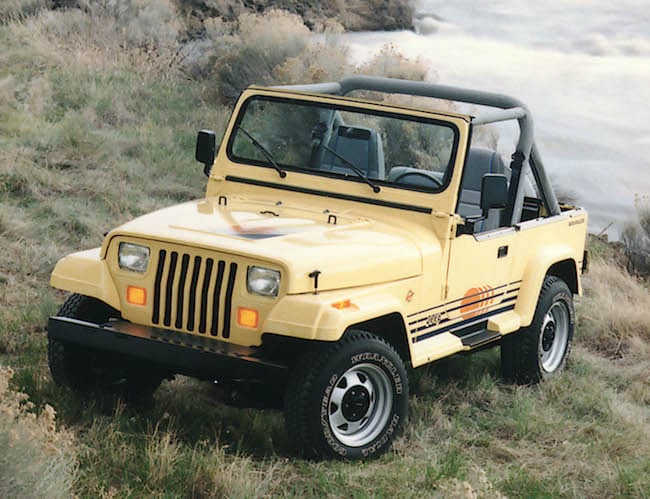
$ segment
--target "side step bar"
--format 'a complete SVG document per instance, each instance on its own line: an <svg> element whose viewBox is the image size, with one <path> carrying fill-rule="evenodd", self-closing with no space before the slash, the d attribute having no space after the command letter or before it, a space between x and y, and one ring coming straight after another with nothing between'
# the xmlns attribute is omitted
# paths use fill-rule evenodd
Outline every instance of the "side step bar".
<svg viewBox="0 0 650 499"><path fill-rule="evenodd" d="M500 340L502 336L499 332L491 331L486 329L482 329L466 335L460 338L464 346L468 347L472 349L478 348L490 343Z"/></svg>

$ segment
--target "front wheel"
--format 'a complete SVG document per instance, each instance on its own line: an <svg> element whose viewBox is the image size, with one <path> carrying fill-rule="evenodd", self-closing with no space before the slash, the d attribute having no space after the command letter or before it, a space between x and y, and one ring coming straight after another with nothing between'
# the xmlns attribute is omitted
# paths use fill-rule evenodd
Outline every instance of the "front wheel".
<svg viewBox="0 0 650 499"><path fill-rule="evenodd" d="M507 336L502 340L501 351L502 372L506 378L525 383L536 383L563 370L570 352L574 329L575 318L572 293L564 281L554 276L547 276L544 281L531 325L518 332Z"/></svg>
<svg viewBox="0 0 650 499"><path fill-rule="evenodd" d="M403 362L395 350L382 339L364 331L350 331L340 342L308 354L293 370L286 397L286 415L287 431L295 446L311 457L331 457L353 459L377 457L387 450L400 431L408 412L408 381Z"/></svg>
<svg viewBox="0 0 650 499"><path fill-rule="evenodd" d="M97 390L121 396L130 402L146 405L151 405L153 394L165 376L157 370L117 356L53 339L48 339L48 359L51 375L56 384L67 386L78 394L87 394ZM120 316L118 311L97 299L78 294L72 294L58 311L57 316L83 320L97 324L102 324Z"/></svg>

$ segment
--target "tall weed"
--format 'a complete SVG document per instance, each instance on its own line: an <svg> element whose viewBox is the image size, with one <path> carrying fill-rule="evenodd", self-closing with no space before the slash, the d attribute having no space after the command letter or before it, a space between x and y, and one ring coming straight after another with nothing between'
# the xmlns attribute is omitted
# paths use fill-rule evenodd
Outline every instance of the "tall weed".
<svg viewBox="0 0 650 499"><path fill-rule="evenodd" d="M29 400L26 394L14 391L9 386L14 371L0 365L0 497L14 497L37 498L41 497L66 498L73 496L73 488L77 467L74 452L74 439L69 431L56 428L54 408L47 404L38 416L33 412L34 406Z"/></svg>
<svg viewBox="0 0 650 499"><path fill-rule="evenodd" d="M580 312L579 321L581 333L581 342L590 349L612 358L646 358L650 352L650 293L648 286L614 262L597 259L591 263L589 272L584 279L585 296L580 300L579 307Z"/></svg>
<svg viewBox="0 0 650 499"><path fill-rule="evenodd" d="M52 6L52 0L3 0L0 4L0 25L9 23L14 21L18 21L27 17L33 15L41 10L48 8Z"/></svg>

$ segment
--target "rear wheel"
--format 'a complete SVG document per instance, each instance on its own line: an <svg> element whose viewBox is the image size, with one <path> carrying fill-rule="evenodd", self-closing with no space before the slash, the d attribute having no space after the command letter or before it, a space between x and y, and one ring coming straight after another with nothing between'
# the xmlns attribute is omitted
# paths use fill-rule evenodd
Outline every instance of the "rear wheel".
<svg viewBox="0 0 650 499"><path fill-rule="evenodd" d="M293 371L287 390L286 403L286 420L288 433L294 445L310 457L331 457L356 459L377 457L387 450L400 431L408 411L408 380L402 360L394 349L382 339L364 331L350 331L340 342L320 349L306 356Z"/></svg>
<svg viewBox="0 0 650 499"><path fill-rule="evenodd" d="M164 377L160 373L145 366L138 366L133 363L113 355L96 351L77 345L53 339L48 339L48 361L53 380L58 384L67 386L79 393L99 389L113 393L134 402L150 403L152 395ZM120 316L119 312L108 305L94 298L78 294L72 294L58 311L57 316L78 319L97 324L102 324Z"/></svg>
<svg viewBox="0 0 650 499"><path fill-rule="evenodd" d="M542 287L533 320L530 326L505 337L502 341L501 350L501 363L504 376L517 382L536 383L564 369L571 347L575 318L572 293L564 281L554 276L546 276Z"/></svg>

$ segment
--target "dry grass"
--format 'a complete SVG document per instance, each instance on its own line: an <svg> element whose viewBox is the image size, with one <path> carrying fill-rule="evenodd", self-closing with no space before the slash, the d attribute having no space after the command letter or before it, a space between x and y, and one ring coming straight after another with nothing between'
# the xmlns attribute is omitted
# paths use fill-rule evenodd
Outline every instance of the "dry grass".
<svg viewBox="0 0 650 499"><path fill-rule="evenodd" d="M34 406L26 394L12 390L9 385L14 372L0 364L0 497L40 497L63 498L71 497L76 469L76 462L73 450L74 440L72 435L68 430L55 429L55 412L51 405L45 405L38 415L33 412Z"/></svg>
<svg viewBox="0 0 650 499"><path fill-rule="evenodd" d="M587 348L612 358L647 359L650 353L650 289L636 278L628 274L626 270L615 263L596 259L591 266L590 271L584 282L586 296L580 301L580 314L581 327L590 332L582 340Z"/></svg>

